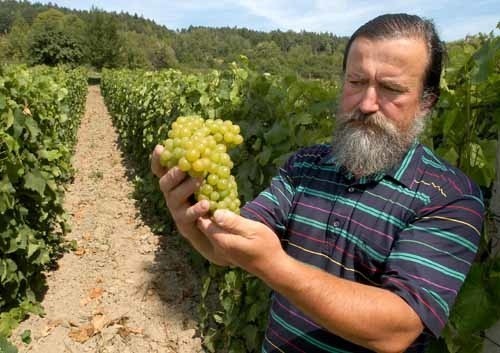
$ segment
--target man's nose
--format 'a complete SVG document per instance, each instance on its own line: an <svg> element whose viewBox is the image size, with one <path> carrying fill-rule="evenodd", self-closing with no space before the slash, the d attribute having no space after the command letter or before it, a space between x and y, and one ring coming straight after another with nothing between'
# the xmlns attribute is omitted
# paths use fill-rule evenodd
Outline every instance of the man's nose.
<svg viewBox="0 0 500 353"><path fill-rule="evenodd" d="M376 113L379 109L378 97L376 88L372 86L368 86L364 92L362 99L359 105L359 109L362 113L366 114Z"/></svg>

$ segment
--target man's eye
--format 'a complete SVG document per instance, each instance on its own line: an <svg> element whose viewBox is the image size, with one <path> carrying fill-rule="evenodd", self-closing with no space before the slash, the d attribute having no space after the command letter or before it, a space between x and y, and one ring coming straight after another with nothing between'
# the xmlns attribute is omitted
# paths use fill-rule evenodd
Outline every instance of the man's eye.
<svg viewBox="0 0 500 353"><path fill-rule="evenodd" d="M403 92L400 88L389 86L382 86L383 89L393 93L401 93Z"/></svg>
<svg viewBox="0 0 500 353"><path fill-rule="evenodd" d="M349 80L350 84L355 86L357 85L361 85L362 83L362 81L358 80L350 80L350 82Z"/></svg>

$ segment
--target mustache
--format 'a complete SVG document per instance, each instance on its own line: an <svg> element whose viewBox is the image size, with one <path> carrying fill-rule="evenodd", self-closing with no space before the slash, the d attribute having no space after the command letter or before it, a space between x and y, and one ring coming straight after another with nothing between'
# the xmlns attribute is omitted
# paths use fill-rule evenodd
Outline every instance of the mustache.
<svg viewBox="0 0 500 353"><path fill-rule="evenodd" d="M395 125L380 112L366 114L358 110L342 114L339 122L341 126L345 127L349 127L370 128L374 130L382 131L392 133L392 134L397 133L397 129Z"/></svg>

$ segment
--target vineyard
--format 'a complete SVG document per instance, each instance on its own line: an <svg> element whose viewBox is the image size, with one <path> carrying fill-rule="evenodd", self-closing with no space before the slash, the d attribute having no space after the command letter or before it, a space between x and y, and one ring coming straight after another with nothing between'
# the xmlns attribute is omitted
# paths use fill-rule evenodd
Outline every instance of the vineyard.
<svg viewBox="0 0 500 353"><path fill-rule="evenodd" d="M215 70L201 74L187 73L173 69L154 72L138 70L102 70L101 91L119 137L119 143L134 170L135 197L139 202L155 233L170 237L175 228L170 219L156 178L151 174L149 157L156 144L163 142L177 117L196 115L208 119L228 120L239 126L244 142L229 152L241 204L251 200L270 183L280 165L298 148L318 143L329 143L334 127L340 83L257 72L249 68L248 59L243 56L224 70ZM65 185L71 183L73 172L70 161L74 148L87 90L86 71L5 66L0 71L0 312L0 352L10 346L6 339L27 313L40 314L42 310L38 296L44 286L43 273L70 246L63 241L68 229L67 215L62 207ZM485 341L485 331L500 319L500 255L498 251L498 217L500 206L498 165L500 122L500 37L489 36L450 47L450 58L442 84L442 95L421 140L445 159L471 176L483 191L488 210L479 253L454 307L442 338L429 348L430 352L480 352ZM189 262L200 281L199 326L205 349L210 352L259 352L267 317L270 290L258 279L239 269L209 265L193 252Z"/></svg>
<svg viewBox="0 0 500 353"><path fill-rule="evenodd" d="M0 72L0 173L1 177L0 198L0 255L0 281L1 285L0 300L0 337L5 338L20 319L28 313L42 313L36 297L44 285L41 271L64 251L63 235L68 231L67 215L62 206L64 191L63 185L71 180L73 170L70 161L86 94L86 73L82 70L69 71L39 68L30 70L20 67L1 67Z"/></svg>

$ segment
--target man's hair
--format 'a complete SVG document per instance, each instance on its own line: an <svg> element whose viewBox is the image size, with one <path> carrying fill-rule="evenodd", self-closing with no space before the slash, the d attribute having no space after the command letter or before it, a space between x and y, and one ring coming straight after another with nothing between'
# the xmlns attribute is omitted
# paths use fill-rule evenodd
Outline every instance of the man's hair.
<svg viewBox="0 0 500 353"><path fill-rule="evenodd" d="M432 21L427 19L423 19L416 15L402 14L386 14L377 17L366 23L356 30L349 40L344 53L343 64L343 70L345 74L347 59L350 48L355 39L361 37L372 40L385 39L408 38L418 38L424 41L426 45L428 54L428 64L424 74L423 91L424 98L429 96L434 97L433 102L435 103L439 97L440 93L440 79L443 63L443 58L445 54L445 48L444 44L439 37Z"/></svg>

